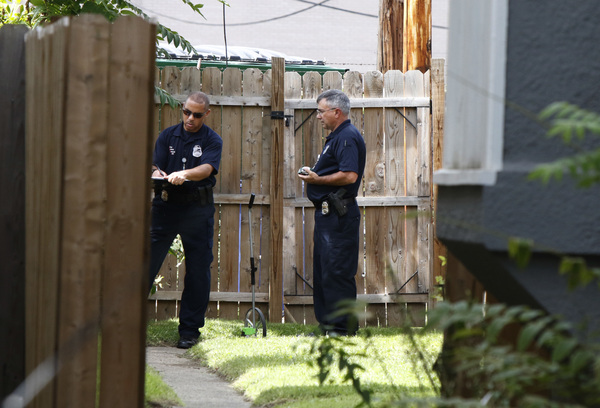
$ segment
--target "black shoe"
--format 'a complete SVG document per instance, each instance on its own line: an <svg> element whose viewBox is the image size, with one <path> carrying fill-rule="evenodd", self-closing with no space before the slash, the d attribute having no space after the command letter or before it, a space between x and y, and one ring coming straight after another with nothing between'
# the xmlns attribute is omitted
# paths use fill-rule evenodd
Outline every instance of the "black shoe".
<svg viewBox="0 0 600 408"><path fill-rule="evenodd" d="M319 325L316 330L307 334L306 336L309 337L318 337L326 335L327 331L325 329L322 325Z"/></svg>
<svg viewBox="0 0 600 408"><path fill-rule="evenodd" d="M326 336L331 337L345 337L349 335L350 334L346 331L332 330L330 330L326 332Z"/></svg>
<svg viewBox="0 0 600 408"><path fill-rule="evenodd" d="M194 338L193 338L184 337L180 338L177 344L177 348L184 349L188 349L194 346L198 341L198 339Z"/></svg>

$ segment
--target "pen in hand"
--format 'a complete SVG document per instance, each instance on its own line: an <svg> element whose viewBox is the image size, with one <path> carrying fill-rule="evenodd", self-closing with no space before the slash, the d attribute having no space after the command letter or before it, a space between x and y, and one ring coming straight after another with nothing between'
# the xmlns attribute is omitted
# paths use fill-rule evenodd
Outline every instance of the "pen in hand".
<svg viewBox="0 0 600 408"><path fill-rule="evenodd" d="M158 165L154 164L155 170L158 170L159 174L164 178L168 177L168 176L165 172L160 169Z"/></svg>

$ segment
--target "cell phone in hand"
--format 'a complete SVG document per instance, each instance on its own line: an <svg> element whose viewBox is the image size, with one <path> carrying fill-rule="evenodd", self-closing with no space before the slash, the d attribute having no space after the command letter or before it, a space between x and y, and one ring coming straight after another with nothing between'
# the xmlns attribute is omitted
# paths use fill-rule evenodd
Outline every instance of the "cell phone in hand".
<svg viewBox="0 0 600 408"><path fill-rule="evenodd" d="M303 169L305 168L301 168L298 170L298 174L303 175L308 175L309 173L305 170Z"/></svg>

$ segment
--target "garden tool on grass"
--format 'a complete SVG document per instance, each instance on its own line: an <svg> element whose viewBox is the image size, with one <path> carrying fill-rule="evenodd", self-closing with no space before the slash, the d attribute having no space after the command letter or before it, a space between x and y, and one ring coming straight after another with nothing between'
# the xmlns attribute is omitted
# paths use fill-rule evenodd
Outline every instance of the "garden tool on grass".
<svg viewBox="0 0 600 408"><path fill-rule="evenodd" d="M242 329L242 336L256 336L257 332L262 329L263 337L266 337L267 331L265 318L261 310L255 306L255 274L257 270L254 260L253 249L253 235L252 230L253 223L252 212L252 208L255 198L255 194L251 192L251 195L248 206L249 233L250 249L250 266L252 295L252 307L245 313L244 326Z"/></svg>

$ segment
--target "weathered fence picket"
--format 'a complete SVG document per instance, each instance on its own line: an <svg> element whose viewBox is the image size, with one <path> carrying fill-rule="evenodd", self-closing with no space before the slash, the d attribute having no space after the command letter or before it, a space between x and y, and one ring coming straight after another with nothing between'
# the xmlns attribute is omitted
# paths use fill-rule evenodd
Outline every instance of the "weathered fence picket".
<svg viewBox="0 0 600 408"><path fill-rule="evenodd" d="M4 177L3 190L9 193L10 198L0 201L0 257L3 261L0 270L0 296L3 306L0 310L0 318L3 328L0 332L0 360L3 368L0 372L0 400L12 392L24 378L25 370L23 357L25 350L25 174L25 52L24 36L28 29L23 25L5 25L0 28L0 55L9 57L0 58L0 106L4 107L0 111L0 172Z"/></svg>
<svg viewBox="0 0 600 408"><path fill-rule="evenodd" d="M383 232L387 225L385 221L386 209L373 207L366 212L363 218L363 225L369 225L365 230L365 260L361 277L363 293L381 294L386 293L385 276L386 266L384 240ZM381 197L385 195L385 181L390 179L385 177L385 169L390 167L385 166L386 152L384 145L384 130L383 126L384 108L364 108L364 133L365 143L368 147L363 185L364 197ZM383 98L383 75L379 72L370 72L365 75L364 87L365 91L365 98ZM385 304L370 304L366 309L372 317L368 320L368 324L376 324L385 323Z"/></svg>

